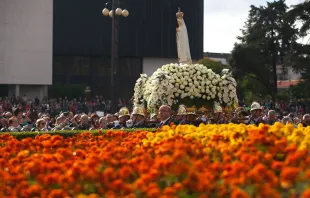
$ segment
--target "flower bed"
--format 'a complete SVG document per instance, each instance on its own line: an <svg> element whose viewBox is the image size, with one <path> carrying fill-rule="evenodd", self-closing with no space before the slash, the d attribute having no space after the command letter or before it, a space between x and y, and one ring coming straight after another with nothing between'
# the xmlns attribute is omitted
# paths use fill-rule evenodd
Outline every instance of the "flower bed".
<svg viewBox="0 0 310 198"><path fill-rule="evenodd" d="M133 133L128 133L119 131L106 133L95 136L89 133L83 133L76 136L67 138L57 135L52 136L48 134L19 140L7 134L0 136L0 197L124 197L258 197L310 197L310 157L309 153L310 139L310 127L295 129L292 125L285 126L278 123L273 126L261 125L259 127L233 124L223 125L201 125L197 127L186 125L181 126L163 127L162 131L154 133L138 131Z"/></svg>

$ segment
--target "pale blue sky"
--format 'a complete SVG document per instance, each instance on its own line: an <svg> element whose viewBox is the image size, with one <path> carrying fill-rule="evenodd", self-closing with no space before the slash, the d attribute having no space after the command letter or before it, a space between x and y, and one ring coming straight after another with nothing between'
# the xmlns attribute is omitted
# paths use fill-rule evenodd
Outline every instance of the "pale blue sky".
<svg viewBox="0 0 310 198"><path fill-rule="evenodd" d="M254 5L257 6L262 5L266 5L266 0L204 0L204 52L208 52L229 53L232 49L234 44L237 40L236 38L240 33L240 29L242 28L247 17L250 5ZM286 0L288 5L296 4L303 0Z"/></svg>

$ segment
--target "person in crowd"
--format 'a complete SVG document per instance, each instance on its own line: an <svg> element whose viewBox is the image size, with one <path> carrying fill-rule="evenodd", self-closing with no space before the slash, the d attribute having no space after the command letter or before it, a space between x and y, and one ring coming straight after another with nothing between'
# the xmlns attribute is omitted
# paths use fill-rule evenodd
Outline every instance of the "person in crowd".
<svg viewBox="0 0 310 198"><path fill-rule="evenodd" d="M14 116L10 118L9 121L9 125L8 130L11 132L20 132L21 130L21 126L19 125L17 117Z"/></svg>
<svg viewBox="0 0 310 198"><path fill-rule="evenodd" d="M156 113L152 113L150 116L150 121L154 122L158 122L158 114Z"/></svg>
<svg viewBox="0 0 310 198"><path fill-rule="evenodd" d="M87 115L85 114L83 114L80 119L79 129L82 130L87 130L91 128L89 127L91 127L89 123L89 119Z"/></svg>
<svg viewBox="0 0 310 198"><path fill-rule="evenodd" d="M300 123L301 123L301 119L299 117L295 117L294 119L293 117L293 123L296 128L297 128Z"/></svg>
<svg viewBox="0 0 310 198"><path fill-rule="evenodd" d="M46 127L47 123L46 122L43 118L41 118L37 120L36 123L35 130L33 131L40 132L46 132L48 131Z"/></svg>
<svg viewBox="0 0 310 198"><path fill-rule="evenodd" d="M50 130L51 132L52 128L50 125L50 117L47 115L42 115L41 118L45 120L46 124L46 128L49 132Z"/></svg>
<svg viewBox="0 0 310 198"><path fill-rule="evenodd" d="M135 106L133 109L133 111L131 115L132 125L133 123L132 127L135 128L148 128L148 126L146 122L145 113L144 108L141 106Z"/></svg>
<svg viewBox="0 0 310 198"><path fill-rule="evenodd" d="M27 132L31 131L33 127L33 123L28 121L29 122L26 122L24 123L22 128L21 131L23 132Z"/></svg>
<svg viewBox="0 0 310 198"><path fill-rule="evenodd" d="M14 112L14 116L17 118L18 122L20 125L24 123L23 118L23 112L21 108L17 108Z"/></svg>
<svg viewBox="0 0 310 198"><path fill-rule="evenodd" d="M107 120L106 122L106 117L102 117L99 119L100 129L105 129L106 128Z"/></svg>
<svg viewBox="0 0 310 198"><path fill-rule="evenodd" d="M113 129L119 129L126 128L126 123L130 118L129 109L127 107L123 107L119 110L118 115L118 120L118 124L113 127ZM115 123L117 123L117 122L115 122L116 120L113 122Z"/></svg>
<svg viewBox="0 0 310 198"><path fill-rule="evenodd" d="M246 111L242 109L243 110L239 110L235 112L235 114L231 120L232 123L239 124L247 124L249 121L249 117L247 111Z"/></svg>
<svg viewBox="0 0 310 198"><path fill-rule="evenodd" d="M310 114L305 114L303 117L302 121L302 125L305 127L306 127L310 126Z"/></svg>
<svg viewBox="0 0 310 198"><path fill-rule="evenodd" d="M293 124L293 120L290 118L292 117L286 116L282 119L281 123L282 122L284 124Z"/></svg>
<svg viewBox="0 0 310 198"><path fill-rule="evenodd" d="M213 116L210 120L210 123L215 124L223 124L227 123L225 116L224 116L222 107L218 104L215 104L214 106L214 110L213 108L214 112Z"/></svg>
<svg viewBox="0 0 310 198"><path fill-rule="evenodd" d="M99 116L95 113L94 112L91 116L91 127L94 129L99 129L100 125L99 127Z"/></svg>
<svg viewBox="0 0 310 198"><path fill-rule="evenodd" d="M4 117L8 119L12 117L14 115L10 112L5 112Z"/></svg>
<svg viewBox="0 0 310 198"><path fill-rule="evenodd" d="M206 113L207 115L208 109L204 106L202 106L198 111L198 115L196 119L197 121L205 124L207 123L207 118Z"/></svg>
<svg viewBox="0 0 310 198"><path fill-rule="evenodd" d="M215 107L214 112L202 111L202 106L198 111L192 107L188 108L181 104L175 114L171 109L166 111L164 106L160 108L158 114L145 115L144 108L139 106L132 108L132 100L119 100L121 106L126 106L129 108L122 109L116 113L110 111L112 101L104 100L102 96L93 98L89 98L77 97L70 101L67 97L55 99L46 99L40 100L37 98L33 100L27 98L27 102L23 97L0 97L0 128L1 132L8 131L28 131L39 119L43 119L47 125L44 129L49 130L75 130L106 129L113 129L151 127L158 127L173 122L176 124L192 124L197 126L201 123L215 123L220 124L225 123L229 120L234 123L254 124L265 123L271 125L280 120L286 124L293 123L296 128L300 122L304 126L309 126L309 114L304 115L303 113L309 112L309 102L304 100L292 101L275 101L275 103L268 100L260 101L261 105L257 102L253 102L249 107L243 102L243 111L237 109L232 115L230 110ZM95 116L97 111L104 111L106 116L102 118ZM130 112L133 108L133 112L130 117ZM246 116L248 112L251 116ZM83 123L81 120L81 115L83 118ZM39 130L34 127L33 130Z"/></svg>
<svg viewBox="0 0 310 198"><path fill-rule="evenodd" d="M115 113L113 116L113 122L120 120L119 119L119 113Z"/></svg>
<svg viewBox="0 0 310 198"><path fill-rule="evenodd" d="M170 106L166 105L162 105L159 109L159 115L160 123L156 126L160 128L161 127L165 125L170 125L170 123L174 122L171 116L172 116L172 111Z"/></svg>
<svg viewBox="0 0 310 198"><path fill-rule="evenodd" d="M187 113L186 106L184 105L179 105L178 109L177 114L174 118L174 119L176 122L176 124L186 124L187 122Z"/></svg>
<svg viewBox="0 0 310 198"><path fill-rule="evenodd" d="M196 119L197 115L197 108L194 106L190 107L187 107L186 110L187 113L186 124L191 124L197 126L201 123L201 121L197 121Z"/></svg>
<svg viewBox="0 0 310 198"><path fill-rule="evenodd" d="M110 113L109 112L106 116L106 120L107 124L106 123L106 128L110 129L114 127L114 118L113 120L114 115Z"/></svg>
<svg viewBox="0 0 310 198"><path fill-rule="evenodd" d="M251 113L250 117L249 124L253 124L257 125L261 123L264 123L261 115L262 111L260 104L257 102L253 102L251 106L251 108L250 113Z"/></svg>
<svg viewBox="0 0 310 198"><path fill-rule="evenodd" d="M60 116L56 118L56 120L55 127L51 130L54 131L61 130L69 124L69 119L62 114Z"/></svg>
<svg viewBox="0 0 310 198"><path fill-rule="evenodd" d="M280 122L279 121L277 118L276 112L274 110L270 110L269 109L267 118L264 122L267 124L272 125L276 122Z"/></svg>

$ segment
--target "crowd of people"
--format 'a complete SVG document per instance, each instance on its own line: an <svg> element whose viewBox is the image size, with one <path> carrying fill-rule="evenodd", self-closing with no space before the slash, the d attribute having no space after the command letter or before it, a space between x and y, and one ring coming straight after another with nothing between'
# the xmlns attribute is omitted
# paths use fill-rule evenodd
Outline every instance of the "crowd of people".
<svg viewBox="0 0 310 198"><path fill-rule="evenodd" d="M66 97L62 98L45 100L41 102L37 97L33 100L28 100L26 95L22 97L0 98L0 128L1 132L49 131L68 130L84 130L107 129L138 128L155 128L171 124L192 124L197 126L201 123L208 124L222 124L229 123L258 124L263 123L272 125L276 122L281 122L285 124L293 124L296 126L301 123L305 127L310 125L310 115L305 113L306 109L302 104L294 105L284 104L284 101L278 103L254 102L249 106L242 104L238 108L228 110L218 105L210 109L203 107L197 109L194 107L188 107L184 105L180 105L177 111L173 111L169 106L165 105L161 106L158 110L150 114L146 112L143 106L132 106L131 100L127 100L118 99L118 107L119 111L115 113L110 111L111 105L111 101L104 100L102 96L97 96L92 99L88 99L80 97L70 100Z"/></svg>

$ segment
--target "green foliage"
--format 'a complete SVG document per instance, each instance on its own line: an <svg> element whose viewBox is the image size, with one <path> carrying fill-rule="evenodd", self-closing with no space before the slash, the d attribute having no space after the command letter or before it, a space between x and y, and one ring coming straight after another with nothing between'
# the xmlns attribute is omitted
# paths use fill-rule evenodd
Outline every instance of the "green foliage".
<svg viewBox="0 0 310 198"><path fill-rule="evenodd" d="M284 60L284 64L287 66L291 66L296 72L300 72L303 74L309 75L307 76L309 77L303 76L303 79L309 79L310 73L309 65L310 59L310 45L308 44L304 44L296 43L292 45L292 46L289 53L288 54L285 58Z"/></svg>
<svg viewBox="0 0 310 198"><path fill-rule="evenodd" d="M295 86L291 86L289 89L289 91L291 98L297 99L301 99L310 98L310 83L307 81L303 81L301 82L300 82L296 85Z"/></svg>
<svg viewBox="0 0 310 198"><path fill-rule="evenodd" d="M66 97L73 99L71 98L75 98L86 95L85 94L84 91L85 91L86 85L72 84L64 85L56 84L58 85L53 85L49 87L49 96L54 98L63 97L68 96Z"/></svg>
<svg viewBox="0 0 310 198"><path fill-rule="evenodd" d="M310 61L310 45L308 40L307 44L295 43L292 46L289 54L285 59L285 64L293 67L294 70L301 73L303 81L295 86L290 87L290 97L293 99L309 98L310 96L309 91L310 93L310 69L309 65ZM298 21L301 25L299 29L299 33L298 34L300 38L303 38L309 34L310 26L310 1L304 1L304 2L294 5L292 9L288 12L286 17L290 19L290 20L294 20Z"/></svg>
<svg viewBox="0 0 310 198"><path fill-rule="evenodd" d="M8 134L13 136L17 139L19 140L27 138L33 138L37 136L38 135L42 135L46 134L53 135L59 135L64 137L65 138L71 137L85 132L88 132L94 135L99 135L99 130L89 131L81 131L83 130L75 131L65 131L64 129L64 131L38 132L10 132L0 133L0 135ZM154 132L158 129L154 128L141 128L137 129L122 129L121 131L127 132L144 131ZM109 131L120 131L115 129L116 130L101 130L101 133L105 133Z"/></svg>
<svg viewBox="0 0 310 198"><path fill-rule="evenodd" d="M277 95L277 99L280 100L289 101L290 97L290 95L288 91L286 90L281 90L283 91L279 91Z"/></svg>
<svg viewBox="0 0 310 198"><path fill-rule="evenodd" d="M307 36L309 32L308 32L310 29L310 1L303 1L303 2L293 6L293 10L292 8L287 14L287 18L289 18L292 20L297 20L302 24L299 30L299 35L302 37Z"/></svg>
<svg viewBox="0 0 310 198"><path fill-rule="evenodd" d="M258 81L256 76L252 75L248 75L243 77L238 78L237 82L238 86L237 92L238 98L243 99L244 102L248 104L252 103L254 101L263 99L269 93L265 90L267 89Z"/></svg>
<svg viewBox="0 0 310 198"><path fill-rule="evenodd" d="M204 58L199 60L198 63L203 65L207 67L207 68L212 70L213 71L218 74L221 74L222 70L225 69L230 69L232 68L228 65L223 64L219 61L213 60L206 57Z"/></svg>
<svg viewBox="0 0 310 198"><path fill-rule="evenodd" d="M242 36L238 37L241 43L235 44L230 62L230 64L235 72L234 75L237 79L249 76L256 79L257 85L261 84L257 87L264 87L268 95L271 95L274 100L276 98L277 88L277 83L276 66L279 62L281 63L290 50L292 45L296 42L298 32L294 25L295 20L291 18L286 17L286 15L288 8L284 0L280 0L272 2L267 2L267 6L261 6L257 7L252 5L250 9L248 18L242 31ZM252 93L256 93L254 89Z"/></svg>
<svg viewBox="0 0 310 198"><path fill-rule="evenodd" d="M244 44L236 44L232 52L232 58L230 59L230 63L233 69L235 78L238 79L238 96L243 99L242 94L245 98L245 92L251 92L253 93L248 95L248 100L251 100L257 97L261 97L265 95L270 95L274 94L274 90L272 89L271 82L272 82L270 74L270 68L264 64L264 56L260 53L260 49L254 45Z"/></svg>

